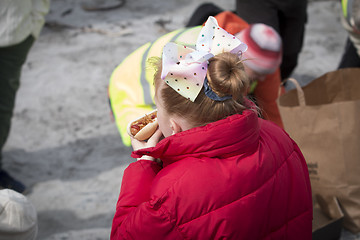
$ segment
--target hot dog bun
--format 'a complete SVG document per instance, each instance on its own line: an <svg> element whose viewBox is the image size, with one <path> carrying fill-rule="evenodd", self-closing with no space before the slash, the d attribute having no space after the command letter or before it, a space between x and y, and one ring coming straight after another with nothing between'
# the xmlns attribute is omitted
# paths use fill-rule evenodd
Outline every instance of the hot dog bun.
<svg viewBox="0 0 360 240"><path fill-rule="evenodd" d="M151 112L132 121L128 124L127 131L129 135L140 141L142 141L146 140L152 136L156 130L158 126L157 117L157 110L155 110Z"/></svg>

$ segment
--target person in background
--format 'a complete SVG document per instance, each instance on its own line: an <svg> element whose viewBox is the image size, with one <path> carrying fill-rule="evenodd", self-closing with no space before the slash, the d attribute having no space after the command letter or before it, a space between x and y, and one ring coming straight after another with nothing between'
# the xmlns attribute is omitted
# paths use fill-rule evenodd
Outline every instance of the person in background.
<svg viewBox="0 0 360 240"><path fill-rule="evenodd" d="M252 86L250 87L249 94L255 101L262 111L263 118L271 121L284 128L276 100L278 98L281 79L279 67L282 61L282 42L280 37L276 31L271 27L260 23L252 24L235 35L238 38L249 46L247 51L244 54L244 59L245 70L252 81Z"/></svg>
<svg viewBox="0 0 360 240"><path fill-rule="evenodd" d="M258 117L257 107L246 97L250 82L245 70L243 55L247 50L247 45L220 27L215 18L210 17L198 35L195 49L184 45L171 42L164 46L162 56L155 64L157 71L154 77L155 87L155 98L159 128L148 141L140 141L132 139L133 152L131 156L138 160L129 165L124 172L112 227L110 239L247 239L312 239L312 201L310 181L306 163L300 149L284 130L272 123Z"/></svg>
<svg viewBox="0 0 360 240"><path fill-rule="evenodd" d="M26 187L20 181L16 180L3 169L1 165L3 147L8 137L10 129L13 112L15 104L16 93L20 85L20 78L22 66L26 60L29 51L35 40L39 35L42 28L45 22L45 16L49 10L50 0L1 0L0 3L0 188L9 188L21 193L25 191Z"/></svg>
<svg viewBox="0 0 360 240"><path fill-rule="evenodd" d="M217 13L215 16L220 27L224 28L228 32L233 34L248 45L248 49L244 54L244 58L248 61L244 61L245 69L252 82L248 93L261 109L261 113L265 119L269 120L284 128L276 100L279 94L281 79L280 66L282 62L283 44L281 38L276 30L270 26L261 23L249 24L239 16L232 12L228 11L224 11L212 4L203 4L196 9L189 22L188 26L195 24L203 24L198 22L203 20L205 15L213 13Z"/></svg>
<svg viewBox="0 0 360 240"><path fill-rule="evenodd" d="M343 55L339 64L338 69L356 67L360 67L360 0L341 0L342 11L341 18L341 22L344 27L347 31L349 35L347 39Z"/></svg>
<svg viewBox="0 0 360 240"><path fill-rule="evenodd" d="M34 207L30 201L23 195L10 189L4 189L0 191L0 240L35 240L38 232L37 213Z"/></svg>
<svg viewBox="0 0 360 240"><path fill-rule="evenodd" d="M290 77L298 62L298 56L302 49L305 31L305 26L307 22L307 0L236 0L236 14L250 24L255 23L263 23L272 27L278 32L281 37L283 44L282 62L280 68L281 80Z"/></svg>

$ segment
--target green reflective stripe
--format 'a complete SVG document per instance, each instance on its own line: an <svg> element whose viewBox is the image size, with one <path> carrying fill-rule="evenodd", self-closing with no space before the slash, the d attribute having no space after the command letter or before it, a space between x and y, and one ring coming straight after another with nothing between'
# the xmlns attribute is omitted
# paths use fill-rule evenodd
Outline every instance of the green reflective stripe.
<svg viewBox="0 0 360 240"><path fill-rule="evenodd" d="M255 90L256 87L258 83L258 81L253 81L250 86L249 93L250 94L252 94Z"/></svg>
<svg viewBox="0 0 360 240"><path fill-rule="evenodd" d="M348 0L342 0L341 5L342 3L342 7L343 15L346 19L347 17L347 8Z"/></svg>

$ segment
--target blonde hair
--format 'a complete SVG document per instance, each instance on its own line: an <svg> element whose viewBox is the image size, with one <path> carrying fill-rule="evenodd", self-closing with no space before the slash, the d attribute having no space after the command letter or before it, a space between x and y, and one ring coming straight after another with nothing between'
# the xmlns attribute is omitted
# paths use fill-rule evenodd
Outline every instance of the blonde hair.
<svg viewBox="0 0 360 240"><path fill-rule="evenodd" d="M203 90L201 90L195 101L192 102L179 94L169 86L167 84L163 84L164 87L161 90L161 95L165 110L170 115L180 116L190 121L194 127L200 126L223 119L231 115L239 113L241 114L243 110L251 108L249 107L245 100L250 81L244 70L244 65L237 55L227 52L223 52L209 59L209 64L207 72L208 83L212 90L220 97L231 95L230 99L223 101L215 101L206 96ZM155 63L157 69L154 77L155 91L158 91L160 86L160 81L164 81L160 78L161 70L161 62L159 58Z"/></svg>

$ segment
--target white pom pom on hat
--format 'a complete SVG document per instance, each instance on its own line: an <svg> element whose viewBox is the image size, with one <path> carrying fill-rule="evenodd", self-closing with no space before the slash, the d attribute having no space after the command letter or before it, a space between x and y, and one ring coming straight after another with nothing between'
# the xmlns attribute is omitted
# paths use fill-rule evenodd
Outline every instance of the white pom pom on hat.
<svg viewBox="0 0 360 240"><path fill-rule="evenodd" d="M257 72L261 74L268 74L272 73L280 66L282 58L282 43L281 38L277 32L270 26L260 23L255 23L257 24L252 24L247 28L239 32L235 36L248 45L247 51L243 53L243 59L248 59L244 63L246 66Z"/></svg>
<svg viewBox="0 0 360 240"><path fill-rule="evenodd" d="M0 240L10 240L14 239L19 240L32 240L36 238L38 229L37 220L37 215L36 211L34 207L28 199L23 195L12 190L8 189L0 190Z"/></svg>

